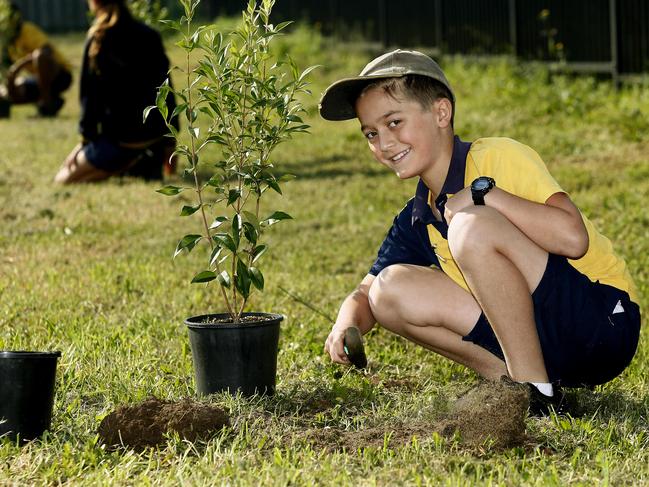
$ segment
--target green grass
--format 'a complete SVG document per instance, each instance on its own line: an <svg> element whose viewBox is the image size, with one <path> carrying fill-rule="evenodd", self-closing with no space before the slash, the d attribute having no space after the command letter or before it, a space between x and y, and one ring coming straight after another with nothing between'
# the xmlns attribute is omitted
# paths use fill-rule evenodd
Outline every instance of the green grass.
<svg viewBox="0 0 649 487"><path fill-rule="evenodd" d="M321 350L331 324L279 291L283 285L333 316L341 300L366 273L394 215L413 192L415 181L402 182L372 161L355 122L331 123L317 119L317 95L307 101L312 135L298 137L275 154L278 167L299 177L285 186L285 198L273 197L268 206L291 213L296 219L272 228L269 252L263 261L268 289L254 297L249 308L286 314L280 344L277 396L268 399L212 398L232 414L232 429L206 443L190 444L172 437L165 447L139 454L126 450L108 451L96 441L99 420L118 404L134 403L152 394L168 400L194 395L190 349L183 319L194 314L223 311L216 288L188 284L202 262L197 254L170 260L178 238L199 228L197 219L179 217L180 202L154 193L158 185L127 179L114 179L98 185L58 187L50 182L63 158L75 143L78 109L75 84L59 119L33 119L34 107L15 107L12 119L0 123L0 349L61 349L53 427L43 439L22 447L0 441L0 485L58 484L253 485L472 485L646 485L649 481L649 363L646 326L637 356L623 375L597 390L572 393L587 414L581 418L528 419L529 445L499 452L488 447L469 449L433 434L423 434L404 446L373 447L330 453L309 440L308 433L330 427L350 432L432 422L447 403L476 381L474 373L376 328L366 341L371 365L366 376L331 365ZM442 62L459 98L455 127L465 140L487 135L508 135L534 147L583 211L609 236L627 261L638 284L645 314L649 295L649 239L646 199L649 189L646 151L649 147L649 90L641 84L615 92L609 85L586 78L550 77L542 67L495 59L486 62L449 57ZM342 48L301 27L283 41L283 49L293 51L300 65L323 64L314 77L313 91L318 95L332 79L357 72L372 55L352 46ZM82 48L81 35L55 39L78 66ZM174 63L181 63L179 51L171 50Z"/></svg>

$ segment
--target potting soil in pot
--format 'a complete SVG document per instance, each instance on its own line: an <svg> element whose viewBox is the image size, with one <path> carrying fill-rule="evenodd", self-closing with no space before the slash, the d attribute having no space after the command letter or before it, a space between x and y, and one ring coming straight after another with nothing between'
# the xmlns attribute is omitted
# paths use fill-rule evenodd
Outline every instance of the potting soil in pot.
<svg viewBox="0 0 649 487"><path fill-rule="evenodd" d="M230 423L227 413L221 408L205 403L197 402L187 398L178 402L166 401L151 397L138 404L119 407L104 418L100 425L98 431L101 441L110 446L124 446L139 450L164 443L166 434L176 432L180 437L191 441L208 439Z"/></svg>

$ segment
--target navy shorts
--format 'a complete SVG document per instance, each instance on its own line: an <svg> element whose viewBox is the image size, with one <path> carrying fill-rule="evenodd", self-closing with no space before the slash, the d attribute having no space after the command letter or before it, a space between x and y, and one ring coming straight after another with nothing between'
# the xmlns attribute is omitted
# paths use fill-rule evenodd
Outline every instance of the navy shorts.
<svg viewBox="0 0 649 487"><path fill-rule="evenodd" d="M548 375L551 382L568 387L592 386L608 382L620 374L630 363L637 349L640 330L640 311L638 305L630 301L627 293L611 286L593 282L570 265L565 257L550 254L544 275L532 295L536 325ZM486 317L482 314L472 331L462 339L482 347L504 360L503 352Z"/></svg>
<svg viewBox="0 0 649 487"><path fill-rule="evenodd" d="M51 94L54 96L58 96L70 87L72 80L72 75L67 70L63 69L59 73L53 80L51 86ZM22 84L26 92L26 96L28 99L37 100L40 98L40 90L37 79L33 76L24 77Z"/></svg>
<svg viewBox="0 0 649 487"><path fill-rule="evenodd" d="M126 148L105 137L100 137L85 144L82 149L85 156L92 166L112 174L121 174L139 177L149 180L157 180L162 179L162 169L165 162L165 157L168 156L167 147L170 139L162 139L146 148L138 149Z"/></svg>
<svg viewBox="0 0 649 487"><path fill-rule="evenodd" d="M99 138L91 141L83 146L82 150L87 160L96 168L112 173L119 173L129 168L138 157L142 151L123 147L116 143L104 137Z"/></svg>

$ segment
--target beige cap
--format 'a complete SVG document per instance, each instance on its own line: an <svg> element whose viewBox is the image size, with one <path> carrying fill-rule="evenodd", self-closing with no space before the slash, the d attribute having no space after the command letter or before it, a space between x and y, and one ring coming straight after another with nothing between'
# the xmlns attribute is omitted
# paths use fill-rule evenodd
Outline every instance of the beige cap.
<svg viewBox="0 0 649 487"><path fill-rule="evenodd" d="M341 79L328 87L323 94L319 106L320 114L325 119L335 121L346 120L356 118L354 105L357 97L365 86L375 80L396 77L400 77L410 74L426 76L436 80L447 88L454 104L455 97L448 81L439 65L428 56L420 52L399 49L382 55L368 63L357 77Z"/></svg>

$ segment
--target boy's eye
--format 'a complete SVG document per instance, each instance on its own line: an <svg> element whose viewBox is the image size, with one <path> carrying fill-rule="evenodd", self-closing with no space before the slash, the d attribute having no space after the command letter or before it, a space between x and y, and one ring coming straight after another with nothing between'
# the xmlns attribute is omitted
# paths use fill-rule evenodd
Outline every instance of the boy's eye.
<svg viewBox="0 0 649 487"><path fill-rule="evenodd" d="M363 135L367 138L365 139L371 140L376 136L376 132L367 132Z"/></svg>
<svg viewBox="0 0 649 487"><path fill-rule="evenodd" d="M398 120L393 120L388 123L388 127L392 128L397 126L401 121L397 119Z"/></svg>

